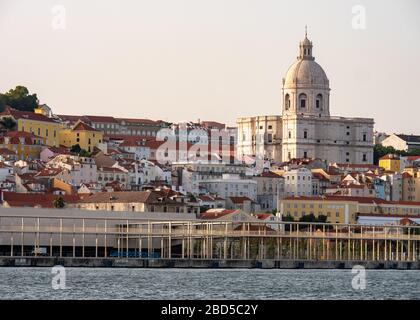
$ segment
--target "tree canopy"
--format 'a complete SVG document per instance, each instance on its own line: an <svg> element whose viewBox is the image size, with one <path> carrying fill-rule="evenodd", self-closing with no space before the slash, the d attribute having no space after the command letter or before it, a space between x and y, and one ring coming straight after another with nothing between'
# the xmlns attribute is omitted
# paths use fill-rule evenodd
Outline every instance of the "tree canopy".
<svg viewBox="0 0 420 320"><path fill-rule="evenodd" d="M72 146L70 150L71 153L76 154L79 156L84 157L89 157L92 155L89 152L84 149L81 148L79 144L76 144Z"/></svg>
<svg viewBox="0 0 420 320"><path fill-rule="evenodd" d="M390 146L388 147L383 146L379 144L378 144L374 146L374 164L378 165L379 163L379 159L383 156L387 154L396 154L402 156L419 156L420 154L420 149L415 149L407 151L399 150L397 150Z"/></svg>
<svg viewBox="0 0 420 320"><path fill-rule="evenodd" d="M9 106L15 109L22 111L28 111L33 112L35 108L39 105L39 101L36 94L29 94L29 90L23 86L17 86L13 89L11 89L5 93L0 93L0 112L4 111L5 106Z"/></svg>

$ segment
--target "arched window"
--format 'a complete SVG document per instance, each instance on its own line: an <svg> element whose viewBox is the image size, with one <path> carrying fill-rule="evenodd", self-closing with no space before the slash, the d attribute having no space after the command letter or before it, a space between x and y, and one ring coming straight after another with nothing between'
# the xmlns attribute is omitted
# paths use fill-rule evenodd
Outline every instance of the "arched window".
<svg viewBox="0 0 420 320"><path fill-rule="evenodd" d="M306 108L306 104L307 98L306 94L303 93L299 95L299 104L300 108Z"/></svg>
<svg viewBox="0 0 420 320"><path fill-rule="evenodd" d="M316 108L319 109L323 110L323 96L320 94L319 93L316 97Z"/></svg>
<svg viewBox="0 0 420 320"><path fill-rule="evenodd" d="M289 94L286 94L285 97L285 109L288 110L290 109L290 98Z"/></svg>

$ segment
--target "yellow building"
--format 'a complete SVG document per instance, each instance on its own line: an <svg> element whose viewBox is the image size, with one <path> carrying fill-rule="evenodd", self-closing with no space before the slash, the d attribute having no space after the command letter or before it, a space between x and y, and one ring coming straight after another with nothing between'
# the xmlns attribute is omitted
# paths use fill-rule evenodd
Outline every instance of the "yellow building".
<svg viewBox="0 0 420 320"><path fill-rule="evenodd" d="M379 159L379 167L381 167L387 171L398 172L400 172L400 157L397 155L391 154L387 154Z"/></svg>
<svg viewBox="0 0 420 320"><path fill-rule="evenodd" d="M20 111L9 107L6 107L4 111L0 114L0 118L12 118L17 124L17 131L22 131L30 133L40 137L45 138L45 142L48 146L52 146L59 147L59 131L64 127L61 123L52 118L49 118L42 114L24 111Z"/></svg>
<svg viewBox="0 0 420 320"><path fill-rule="evenodd" d="M78 144L80 148L92 153L94 147L103 142L103 132L99 131L95 129L83 122L79 120L71 129L65 129L60 131L59 138L60 145L67 147L71 147Z"/></svg>
<svg viewBox="0 0 420 320"><path fill-rule="evenodd" d="M402 187L403 191L402 189L403 200L406 201L420 201L420 170L417 168L407 167L404 171L402 175L403 180Z"/></svg>
<svg viewBox="0 0 420 320"><path fill-rule="evenodd" d="M293 197L285 198L280 200L280 207L279 211L282 217L289 216L293 217L297 222L302 216L312 214L316 217L322 215L327 216L327 222L334 223L357 223L357 214L390 215L391 216L399 215L420 214L420 202L410 202L404 201L394 202L381 199L365 197L335 196L324 196L320 197Z"/></svg>
<svg viewBox="0 0 420 320"><path fill-rule="evenodd" d="M39 159L41 150L43 145L45 145L45 138L36 136L32 133L15 131L11 131L4 136L0 137L0 148L6 148L14 151L17 153L18 159L23 160L32 160Z"/></svg>

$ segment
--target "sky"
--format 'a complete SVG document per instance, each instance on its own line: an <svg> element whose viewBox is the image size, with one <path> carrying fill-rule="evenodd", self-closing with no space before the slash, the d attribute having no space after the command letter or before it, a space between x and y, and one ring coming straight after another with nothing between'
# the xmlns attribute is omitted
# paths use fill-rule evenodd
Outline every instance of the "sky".
<svg viewBox="0 0 420 320"><path fill-rule="evenodd" d="M234 125L237 117L281 114L281 82L289 66L297 59L299 41L303 40L306 24L316 60L324 69L330 81L330 109L332 115L375 118L375 130L398 133L420 134L420 100L417 96L420 88L420 0L320 0L314 1L246 0L0 0L0 92L5 92L17 85L23 85L38 95L40 102L48 104L56 114L88 114L181 121L212 120ZM365 19L359 20L360 5L364 12Z"/></svg>

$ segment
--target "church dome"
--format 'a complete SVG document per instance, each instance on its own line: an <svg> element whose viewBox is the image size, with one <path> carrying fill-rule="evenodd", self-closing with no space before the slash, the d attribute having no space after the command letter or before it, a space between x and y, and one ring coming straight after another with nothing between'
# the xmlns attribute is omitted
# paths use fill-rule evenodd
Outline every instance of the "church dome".
<svg viewBox="0 0 420 320"><path fill-rule="evenodd" d="M284 88L294 88L303 87L307 88L310 87L324 89L329 89L329 81L324 70L319 64L314 61L315 59L312 55L312 42L308 39L306 33L304 40L300 42L299 49L300 47L300 53L298 57L297 56L297 61L290 66L283 81Z"/></svg>
<svg viewBox="0 0 420 320"><path fill-rule="evenodd" d="M300 59L290 66L288 70L284 79L284 88L303 87L317 87L325 89L328 89L329 85L329 81L327 77L325 72L319 64L312 60Z"/></svg>

